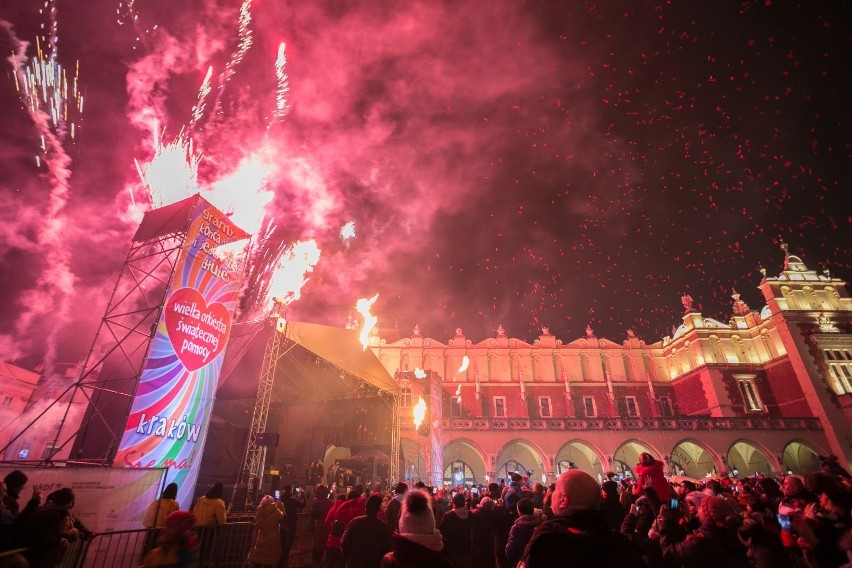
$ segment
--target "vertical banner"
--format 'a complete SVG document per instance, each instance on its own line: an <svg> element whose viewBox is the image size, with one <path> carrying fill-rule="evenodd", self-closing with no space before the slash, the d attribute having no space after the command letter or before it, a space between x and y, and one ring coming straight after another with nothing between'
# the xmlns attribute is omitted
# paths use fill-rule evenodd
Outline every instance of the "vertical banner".
<svg viewBox="0 0 852 568"><path fill-rule="evenodd" d="M117 467L168 468L167 481L179 484L178 501L184 509L189 506L196 481L219 377L242 279L242 253L249 235L234 225L226 216L199 196L188 219L186 237L141 374L114 464ZM230 243L245 242L238 248Z"/></svg>

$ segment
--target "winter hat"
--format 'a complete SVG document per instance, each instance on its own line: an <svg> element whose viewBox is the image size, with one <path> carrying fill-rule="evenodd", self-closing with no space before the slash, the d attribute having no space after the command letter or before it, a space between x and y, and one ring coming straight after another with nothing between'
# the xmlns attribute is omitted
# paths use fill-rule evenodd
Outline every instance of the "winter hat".
<svg viewBox="0 0 852 568"><path fill-rule="evenodd" d="M610 480L603 482L601 487L604 493L609 496L617 495L618 491L618 486L617 482Z"/></svg>
<svg viewBox="0 0 852 568"><path fill-rule="evenodd" d="M492 510L494 505L494 500L487 496L485 496L480 500L477 509L485 509Z"/></svg>
<svg viewBox="0 0 852 568"><path fill-rule="evenodd" d="M432 535L435 531L435 519L429 496L422 490L415 489L407 492L403 500L399 524L399 533Z"/></svg>
<svg viewBox="0 0 852 568"><path fill-rule="evenodd" d="M260 506L264 506L275 502L275 498L273 496L269 495L265 495L262 499L260 503Z"/></svg>
<svg viewBox="0 0 852 568"><path fill-rule="evenodd" d="M727 518L735 513L730 505L722 498L714 495L711 495L702 500L699 511L699 515L702 521L711 522L719 524L724 524Z"/></svg>

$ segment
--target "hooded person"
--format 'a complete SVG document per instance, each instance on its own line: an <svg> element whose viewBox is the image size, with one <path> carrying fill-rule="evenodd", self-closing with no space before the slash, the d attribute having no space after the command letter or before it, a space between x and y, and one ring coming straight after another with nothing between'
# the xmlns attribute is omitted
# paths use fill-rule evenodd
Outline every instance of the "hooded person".
<svg viewBox="0 0 852 568"><path fill-rule="evenodd" d="M472 519L471 530L471 564L478 568L492 568L496 567L495 546L496 539L495 522L495 511L494 502L489 496L484 496L480 500L476 509L471 512Z"/></svg>
<svg viewBox="0 0 852 568"><path fill-rule="evenodd" d="M746 568L749 564L747 557L747 550L739 538L737 530L741 524L741 519L725 499L715 495L709 495L701 501L698 513L701 524L694 538L688 538L687 532L683 525L679 523L679 512L665 509L661 512L659 521L660 531L660 542L665 560L679 566L689 566L693 568L718 568L722 566L729 568Z"/></svg>
<svg viewBox="0 0 852 568"><path fill-rule="evenodd" d="M526 498L518 501L517 510L518 516L510 530L507 543L505 547L505 554L508 565L514 567L521 560L524 551L535 529L543 520L543 515L537 514L532 500Z"/></svg>
<svg viewBox="0 0 852 568"><path fill-rule="evenodd" d="M198 538L194 530L196 523L195 515L188 511L177 511L170 514L165 520L164 526L159 539L158 547L150 551L145 557L142 564L142 568L196 566L199 560L198 549Z"/></svg>
<svg viewBox="0 0 852 568"><path fill-rule="evenodd" d="M196 517L197 526L214 526L226 524L226 509L223 497L223 487L222 483L218 482L211 486L209 490L197 501L192 510Z"/></svg>
<svg viewBox="0 0 852 568"><path fill-rule="evenodd" d="M453 508L442 516L439 527L444 542L445 552L452 557L457 568L463 568L471 565L471 539L472 517L466 503L465 494L458 493L452 498Z"/></svg>
<svg viewBox="0 0 852 568"><path fill-rule="evenodd" d="M656 498L655 509L659 509L659 504L666 502L671 498L672 493L672 489L665 477L663 471L663 463L648 453L644 452L640 454L640 460L633 470L637 478L637 482L633 492L637 495L647 495L647 490L652 489Z"/></svg>
<svg viewBox="0 0 852 568"><path fill-rule="evenodd" d="M282 553L282 547L280 535L280 523L285 514L272 495L266 495L262 499L256 511L255 530L256 530L255 541L251 555L251 561L255 567L266 566L275 566L280 560Z"/></svg>
<svg viewBox="0 0 852 568"><path fill-rule="evenodd" d="M404 482L400 482L396 485L393 497L388 503L385 511L385 515L389 529L392 533L398 531L398 525L401 508L402 500L408 489L408 485Z"/></svg>
<svg viewBox="0 0 852 568"><path fill-rule="evenodd" d="M441 533L436 530L434 516L429 495L424 491L416 489L406 494L402 504L399 525L399 532L393 535L392 550L383 557L381 564L382 568L412 568L419 567L442 568L451 568L453 564L452 560L444 554L444 546Z"/></svg>
<svg viewBox="0 0 852 568"><path fill-rule="evenodd" d="M160 498L152 502L146 510L143 520L143 526L146 528L161 528L165 526L165 521L168 516L180 508L176 500L178 489L177 483L170 483L165 488Z"/></svg>

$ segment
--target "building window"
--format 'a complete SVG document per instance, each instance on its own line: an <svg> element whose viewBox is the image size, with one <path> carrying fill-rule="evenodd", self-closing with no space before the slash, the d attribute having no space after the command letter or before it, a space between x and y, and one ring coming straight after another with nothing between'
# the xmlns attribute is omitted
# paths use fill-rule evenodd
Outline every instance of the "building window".
<svg viewBox="0 0 852 568"><path fill-rule="evenodd" d="M673 416L673 411L671 401L669 397L661 397L659 400L660 412L662 417L669 417Z"/></svg>
<svg viewBox="0 0 852 568"><path fill-rule="evenodd" d="M8 407L12 405L13 399L11 396L5 396L2 405L4 407Z"/></svg>
<svg viewBox="0 0 852 568"><path fill-rule="evenodd" d="M743 396L745 406L748 411L762 411L762 404L752 377L747 379L738 379L739 388Z"/></svg>
<svg viewBox="0 0 852 568"><path fill-rule="evenodd" d="M454 486L468 485L473 484L475 480L473 472L469 465L463 461L459 460L456 460L444 468L443 477L444 483Z"/></svg>
<svg viewBox="0 0 852 568"><path fill-rule="evenodd" d="M593 396L583 396L583 403L584 413L586 417L595 417L597 416L595 400Z"/></svg>
<svg viewBox="0 0 852 568"><path fill-rule="evenodd" d="M410 386L401 386L400 404L401 408L407 408L411 407L412 401L412 392Z"/></svg>
<svg viewBox="0 0 852 568"><path fill-rule="evenodd" d="M505 397L501 396L499 397L494 397L494 416L500 418L506 417L506 402Z"/></svg>
<svg viewBox="0 0 852 568"><path fill-rule="evenodd" d="M625 396L626 409L627 417L639 417L639 410L636 398L635 396Z"/></svg>
<svg viewBox="0 0 852 568"><path fill-rule="evenodd" d="M824 349L823 353L831 375L834 389L837 394L848 394L852 393L852 353L847 349Z"/></svg>
<svg viewBox="0 0 852 568"><path fill-rule="evenodd" d="M539 408L541 418L546 418L551 417L551 404L550 397L539 397Z"/></svg>

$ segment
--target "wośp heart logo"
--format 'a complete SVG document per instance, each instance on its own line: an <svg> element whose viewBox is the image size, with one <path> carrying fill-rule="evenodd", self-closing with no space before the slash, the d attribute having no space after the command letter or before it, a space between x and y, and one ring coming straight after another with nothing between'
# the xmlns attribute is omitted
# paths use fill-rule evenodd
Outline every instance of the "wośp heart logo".
<svg viewBox="0 0 852 568"><path fill-rule="evenodd" d="M166 303L165 324L170 342L179 359L188 371L195 371L210 363L224 348L231 329L231 315L222 303L212 303L209 307L201 294L193 288L181 288L173 293Z"/></svg>

